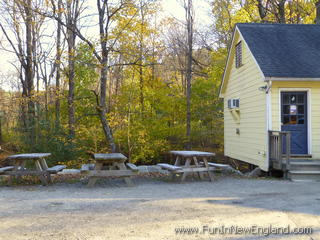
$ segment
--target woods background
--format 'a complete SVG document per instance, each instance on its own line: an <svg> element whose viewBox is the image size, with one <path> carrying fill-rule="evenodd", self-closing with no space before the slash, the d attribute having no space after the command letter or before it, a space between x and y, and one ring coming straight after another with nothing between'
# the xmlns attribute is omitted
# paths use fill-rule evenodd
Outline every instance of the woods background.
<svg viewBox="0 0 320 240"><path fill-rule="evenodd" d="M194 8L198 1L186 0L178 0L185 13L185 20L169 17L163 12L161 1L150 0L1 0L0 33L1 53L15 55L15 60L10 63L15 70L7 73L1 66L3 73L0 77L0 141L3 150L13 152L49 152L53 154L51 161L65 163L70 166L76 166L88 160L88 153L99 152L123 152L133 163L155 163L162 160L166 151L177 149L196 149L223 153L223 126L222 101L217 97L227 55L227 50L235 22L244 22L307 23L316 24L316 1L284 0L239 0L209 0L211 13L208 17L212 23L209 27L198 26Z"/></svg>

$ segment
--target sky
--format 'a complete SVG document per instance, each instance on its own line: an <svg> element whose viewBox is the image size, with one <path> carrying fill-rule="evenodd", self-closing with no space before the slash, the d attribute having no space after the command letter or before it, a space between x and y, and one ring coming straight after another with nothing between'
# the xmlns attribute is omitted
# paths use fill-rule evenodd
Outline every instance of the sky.
<svg viewBox="0 0 320 240"><path fill-rule="evenodd" d="M211 11L210 2L209 0L193 0L194 9L195 15L195 20L197 24L203 24L208 25L210 22L210 18L209 16ZM172 16L181 20L185 20L185 13L181 3L184 0L162 0L162 4L164 12L169 16Z"/></svg>
<svg viewBox="0 0 320 240"><path fill-rule="evenodd" d="M209 17L210 13L210 7L209 0L193 0L195 19L195 24L200 27L209 27L211 18ZM185 19L185 13L181 2L184 0L162 0L162 5L164 16L174 17L182 21ZM10 62L15 62L16 60L15 55L4 50L0 49L0 75L12 74L16 71ZM6 90L10 90L11 86L7 84L2 84L2 88ZM2 31L0 31L0 41L4 41L5 38ZM95 7L95 0L89 0L92 5L92 9L96 8Z"/></svg>

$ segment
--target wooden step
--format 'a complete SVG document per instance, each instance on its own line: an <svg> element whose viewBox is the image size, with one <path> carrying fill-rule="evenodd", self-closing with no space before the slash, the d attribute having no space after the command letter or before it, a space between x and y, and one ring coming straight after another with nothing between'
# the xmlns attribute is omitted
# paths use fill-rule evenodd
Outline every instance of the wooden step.
<svg viewBox="0 0 320 240"><path fill-rule="evenodd" d="M296 171L289 171L288 174L289 179L293 181L303 181L307 182L312 181L320 181L320 171L304 171L298 170Z"/></svg>
<svg viewBox="0 0 320 240"><path fill-rule="evenodd" d="M293 161L291 162L290 163L290 171L320 171L320 161Z"/></svg>
<svg viewBox="0 0 320 240"><path fill-rule="evenodd" d="M312 155L310 154L291 154L290 157L293 158L310 158L308 159L312 158Z"/></svg>
<svg viewBox="0 0 320 240"><path fill-rule="evenodd" d="M310 158L312 159L308 158L292 158L291 157L290 162L313 162L317 163L320 162L320 160L318 159L314 159Z"/></svg>

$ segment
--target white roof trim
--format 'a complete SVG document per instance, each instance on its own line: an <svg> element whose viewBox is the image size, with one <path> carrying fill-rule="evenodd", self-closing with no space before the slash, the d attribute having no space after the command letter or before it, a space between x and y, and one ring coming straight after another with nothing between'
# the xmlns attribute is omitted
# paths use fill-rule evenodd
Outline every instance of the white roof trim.
<svg viewBox="0 0 320 240"><path fill-rule="evenodd" d="M225 80L226 71L227 71L229 63L231 52L234 42L236 31L236 29L235 29L232 36L232 41L229 49L226 63L222 79L222 81L219 91L219 97L221 98L222 96L221 92L224 86Z"/></svg>
<svg viewBox="0 0 320 240"><path fill-rule="evenodd" d="M268 81L320 81L320 78L298 78L282 77L266 77L265 80Z"/></svg>
<svg viewBox="0 0 320 240"><path fill-rule="evenodd" d="M263 77L264 79L265 77L265 76L260 67L260 66L252 53L242 34L241 33L241 32L238 28L238 27L235 28L238 30L241 37L245 43L247 48L249 51L252 57L258 68L260 72Z"/></svg>
<svg viewBox="0 0 320 240"><path fill-rule="evenodd" d="M230 59L231 52L234 42L235 35L237 31L238 31L241 38L245 44L258 68L261 74L263 79L265 79L265 77L259 65L251 51L249 47L241 33L237 25L233 33L231 45L229 49L228 54L227 60L223 75L221 87L220 85L219 96L221 98L223 97L221 92L224 86L225 82L226 71L227 71Z"/></svg>

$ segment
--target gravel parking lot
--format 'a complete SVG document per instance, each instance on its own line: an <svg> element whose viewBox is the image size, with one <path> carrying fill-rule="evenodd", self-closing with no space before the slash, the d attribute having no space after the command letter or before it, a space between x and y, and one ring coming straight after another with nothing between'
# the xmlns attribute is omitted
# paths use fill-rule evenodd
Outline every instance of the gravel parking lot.
<svg viewBox="0 0 320 240"><path fill-rule="evenodd" d="M235 239L239 240L270 239L320 239L320 182L300 183L274 179L252 179L229 177L218 177L215 182L197 181L189 179L186 183L180 184L170 182L162 178L140 178L135 179L135 187L128 187L120 180L113 180L102 182L95 187L90 189L80 182L74 183L61 183L46 187L40 186L28 186L0 187L0 239L69 239L127 239L131 240L158 239L165 239L169 240L178 239ZM288 226L291 231L304 227L312 227L313 232L299 235L286 233ZM269 234L267 229L271 229L284 232L284 234ZM241 227L248 228L243 230L248 232L241 233ZM256 234L259 228L260 234Z"/></svg>

